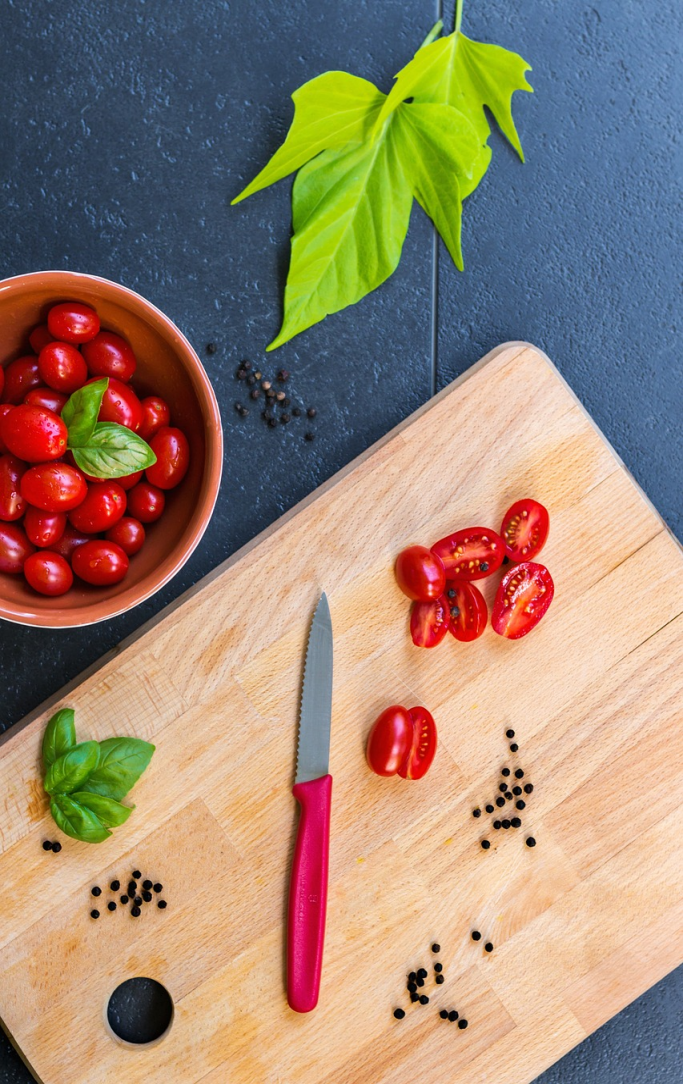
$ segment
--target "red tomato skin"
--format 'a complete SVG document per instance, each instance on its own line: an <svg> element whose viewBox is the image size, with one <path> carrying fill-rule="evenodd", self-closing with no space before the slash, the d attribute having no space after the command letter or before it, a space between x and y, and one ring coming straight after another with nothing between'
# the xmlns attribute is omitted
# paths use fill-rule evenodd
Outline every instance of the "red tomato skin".
<svg viewBox="0 0 683 1084"><path fill-rule="evenodd" d="M124 516L110 529L105 534L106 539L119 545L128 556L132 556L139 552L145 541L146 536L144 527L140 521L132 517Z"/></svg>
<svg viewBox="0 0 683 1084"><path fill-rule="evenodd" d="M60 415L70 396L65 393L57 391L49 387L37 387L29 391L26 395L24 399L25 404L38 407L49 410L58 415Z"/></svg>
<svg viewBox="0 0 683 1084"><path fill-rule="evenodd" d="M7 454L0 457L0 520L7 522L18 520L25 512L27 505L20 489L20 481L27 468L23 462L12 455Z"/></svg>
<svg viewBox="0 0 683 1084"><path fill-rule="evenodd" d="M75 574L81 579L90 584L97 586L109 586L120 582L126 574L129 564L128 558L122 548L115 543L101 540L91 540L74 550L72 558L72 567Z"/></svg>
<svg viewBox="0 0 683 1084"><path fill-rule="evenodd" d="M104 422L114 422L125 426L136 432L140 429L143 415L141 403L134 391L127 384L110 376L108 386L103 396L98 420ZM87 381L90 384L100 376Z"/></svg>
<svg viewBox="0 0 683 1084"><path fill-rule="evenodd" d="M71 561L74 551L85 543L93 540L93 536L81 532L77 532L67 521L64 531L60 539L46 548L53 552L58 553L68 561Z"/></svg>
<svg viewBox="0 0 683 1084"><path fill-rule="evenodd" d="M6 523L0 522L0 572L15 574L22 572L25 560L34 552L34 548L21 527L14 523Z"/></svg>
<svg viewBox="0 0 683 1084"><path fill-rule="evenodd" d="M67 428L61 418L52 411L22 403L0 420L2 438L9 451L25 461L33 463L59 458L65 453L67 444Z"/></svg>
<svg viewBox="0 0 683 1084"><path fill-rule="evenodd" d="M437 599L424 602L420 601L414 602L411 608L410 623L410 629L413 642L415 646L429 648L437 646L444 638L449 629L450 619L448 600L444 595Z"/></svg>
<svg viewBox="0 0 683 1084"><path fill-rule="evenodd" d="M9 404L0 404L0 454L4 454L8 452L8 450L4 443L1 436L2 424L2 420L7 413L14 409L13 405Z"/></svg>
<svg viewBox="0 0 683 1084"><path fill-rule="evenodd" d="M45 383L54 390L70 395L84 384L88 378L88 372L86 364L79 350L73 344L54 341L44 346L40 353L38 360L39 372Z"/></svg>
<svg viewBox="0 0 683 1084"><path fill-rule="evenodd" d="M26 580L33 589L41 594L51 597L63 595L69 590L73 583L73 573L67 561L57 553L44 551L32 554L25 561L23 570Z"/></svg>
<svg viewBox="0 0 683 1084"><path fill-rule="evenodd" d="M116 478L118 484L127 491L133 488L139 482L143 475L143 471L141 470L129 475Z"/></svg>
<svg viewBox="0 0 683 1084"><path fill-rule="evenodd" d="M413 725L411 717L407 710L399 705L393 705L381 713L371 728L366 745L366 757L369 766L374 773L381 776L391 776L397 774L411 747L413 736Z"/></svg>
<svg viewBox="0 0 683 1084"><path fill-rule="evenodd" d="M48 331L55 339L69 343L81 343L86 342L94 338L100 330L100 321L96 311L89 306L78 302L65 302L53 306L48 313L47 321Z"/></svg>
<svg viewBox="0 0 683 1084"><path fill-rule="evenodd" d="M39 355L42 348L46 345L54 340L48 329L47 324L42 324L35 327L29 336L29 344L36 355Z"/></svg>
<svg viewBox="0 0 683 1084"><path fill-rule="evenodd" d="M398 770L398 774L403 778L410 779L418 779L423 777L431 766L437 749L437 733L433 716L423 707L417 706L409 710L412 728L411 742L404 759Z"/></svg>
<svg viewBox="0 0 683 1084"><path fill-rule="evenodd" d="M523 562L511 568L503 577L497 591L492 614L492 626L495 632L509 639L517 640L528 634L540 621L547 611L554 596L554 585L551 574L545 566L534 562Z"/></svg>
<svg viewBox="0 0 683 1084"><path fill-rule="evenodd" d="M146 469L147 480L153 485L163 490L174 488L183 480L189 466L189 445L187 439L180 429L169 427L163 427L151 438L150 446L157 457L157 462Z"/></svg>
<svg viewBox="0 0 683 1084"><path fill-rule="evenodd" d="M0 365L0 398L2 397L2 393L4 388L5 378L5 370Z"/></svg>
<svg viewBox="0 0 683 1084"><path fill-rule="evenodd" d="M496 532L484 527L471 527L456 532L440 540L432 548L432 552L442 559L445 569L447 578L470 581L490 576L501 566L505 553L504 542ZM488 566L482 571L482 564Z"/></svg>
<svg viewBox="0 0 683 1084"><path fill-rule="evenodd" d="M162 515L165 505L165 496L163 491L145 481L141 481L128 492L128 513L145 524L156 521Z"/></svg>
<svg viewBox="0 0 683 1084"><path fill-rule="evenodd" d="M163 427L168 427L170 423L170 410L166 402L158 396L148 396L141 401L143 412L143 420L138 434L147 442Z"/></svg>
<svg viewBox="0 0 683 1084"><path fill-rule="evenodd" d="M488 615L487 605L480 591L469 581L447 581L445 594L449 604L450 620L449 630L456 640L463 642L472 642L482 635L486 626ZM452 598L449 592L456 592Z"/></svg>
<svg viewBox="0 0 683 1084"><path fill-rule="evenodd" d="M66 463L61 462L40 464L26 471L21 480L21 494L29 504L46 512L68 512L77 507L84 499L87 493L87 486L82 472Z"/></svg>
<svg viewBox="0 0 683 1084"><path fill-rule="evenodd" d="M444 566L440 559L424 546L415 545L403 550L396 559L395 570L396 579L400 588L407 597L415 601L428 601L439 597L444 592L446 580Z"/></svg>
<svg viewBox="0 0 683 1084"><path fill-rule="evenodd" d="M4 389L2 395L2 402L16 405L22 403L27 392L43 383L38 368L38 358L32 355L25 355L8 364L4 370Z"/></svg>
<svg viewBox="0 0 683 1084"><path fill-rule="evenodd" d="M100 331L97 335L83 346L83 355L89 371L92 376L103 377L113 377L125 383L131 379L137 367L136 358L129 344L120 336L112 332Z"/></svg>
<svg viewBox="0 0 683 1084"><path fill-rule="evenodd" d="M40 548L51 547L61 539L67 523L67 517L65 513L49 513L28 505L24 521L24 528L31 543Z"/></svg>
<svg viewBox="0 0 683 1084"><path fill-rule="evenodd" d="M546 543L549 531L549 515L547 509L540 503L532 499L524 499L514 503L505 514L501 529L501 536L505 545L506 555L514 562L532 561L541 551Z"/></svg>
<svg viewBox="0 0 683 1084"><path fill-rule="evenodd" d="M125 513L127 501L125 491L114 480L107 480L95 486L90 485L84 499L74 510L69 513L69 520L76 529L88 533L99 533L107 530L115 524Z"/></svg>

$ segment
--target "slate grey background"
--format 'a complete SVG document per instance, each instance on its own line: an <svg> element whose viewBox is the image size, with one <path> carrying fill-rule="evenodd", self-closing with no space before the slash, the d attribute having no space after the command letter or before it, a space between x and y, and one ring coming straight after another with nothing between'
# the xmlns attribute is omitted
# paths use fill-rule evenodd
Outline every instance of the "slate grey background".
<svg viewBox="0 0 683 1084"><path fill-rule="evenodd" d="M459 275L442 248L434 265L432 228L416 206L399 271L378 292L267 357L262 351L277 329L288 254L289 184L284 182L231 210L228 203L281 141L292 116L288 96L300 83L328 68L345 68L388 88L392 74L408 59L436 16L433 0L259 0L0 0L0 192L0 235L3 276L52 267L102 274L138 290L173 317L203 355L224 413L226 470L217 510L206 537L188 565L164 592L128 615L91 629L54 632L0 625L1 732L113 646L500 341L530 339L549 353L678 536L683 532L681 497L683 372L676 335L680 308L680 195L681 7L675 0L600 0L562 4L554 0L465 0L464 32L517 50L530 61L535 95L516 94L514 110L528 162L523 167L497 131L490 137L495 157L486 179L465 205L463 237L466 271ZM667 1084L680 1079L682 972L678 971L641 998L541 1077L542 1084ZM318 409L315 443L303 443L304 424L268 431L254 411L242 422L234 412L236 364L246 356L271 371L289 368L295 398ZM31 1076L0 1036L0 1084L19 1084ZM204 353L208 341L219 343L217 355Z"/></svg>

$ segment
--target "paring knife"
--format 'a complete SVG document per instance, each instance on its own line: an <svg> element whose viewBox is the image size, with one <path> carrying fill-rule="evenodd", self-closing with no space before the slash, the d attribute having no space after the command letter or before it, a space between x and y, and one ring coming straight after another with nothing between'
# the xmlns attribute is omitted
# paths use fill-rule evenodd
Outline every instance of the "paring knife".
<svg viewBox="0 0 683 1084"><path fill-rule="evenodd" d="M307 646L300 716L296 776L293 794L301 807L290 881L288 920L287 995L290 1007L299 1013L310 1012L317 1005L321 976L327 899L330 814L332 783L329 767L333 667L333 643L331 619L327 597L323 592L314 614Z"/></svg>

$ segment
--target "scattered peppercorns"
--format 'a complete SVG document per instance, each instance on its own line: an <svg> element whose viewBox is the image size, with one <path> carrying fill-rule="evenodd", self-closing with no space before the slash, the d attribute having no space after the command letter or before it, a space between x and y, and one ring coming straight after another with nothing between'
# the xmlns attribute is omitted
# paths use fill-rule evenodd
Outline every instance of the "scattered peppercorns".
<svg viewBox="0 0 683 1084"><path fill-rule="evenodd" d="M514 729L510 729L506 730L506 737L510 738L510 739L515 737L515 733Z"/></svg>
<svg viewBox="0 0 683 1084"><path fill-rule="evenodd" d="M494 945L490 942L486 942L488 943L485 943L484 948L487 953L491 953L493 950Z"/></svg>
<svg viewBox="0 0 683 1084"><path fill-rule="evenodd" d="M114 911L117 909L117 905L115 901L110 901L107 906L109 911Z"/></svg>
<svg viewBox="0 0 683 1084"><path fill-rule="evenodd" d="M139 917L141 913L141 910L139 906L135 905L131 908L131 915L134 917Z"/></svg>
<svg viewBox="0 0 683 1084"><path fill-rule="evenodd" d="M91 918L96 919L100 918L100 911L96 909L92 909L90 913Z"/></svg>
<svg viewBox="0 0 683 1084"><path fill-rule="evenodd" d="M505 819L501 822L503 830L504 829L509 829L510 827L510 823L511 823L509 819Z"/></svg>
<svg viewBox="0 0 683 1084"><path fill-rule="evenodd" d="M460 1019L458 1022L458 1028L462 1030L466 1029L468 1026L468 1021L465 1019Z"/></svg>
<svg viewBox="0 0 683 1084"><path fill-rule="evenodd" d="M512 789L512 793L516 796L518 796L522 794L522 788L519 786L514 786Z"/></svg>
<svg viewBox="0 0 683 1084"><path fill-rule="evenodd" d="M458 1018L459 1013L455 1010L451 1010L448 1014L448 1018L450 1022L455 1022Z"/></svg>
<svg viewBox="0 0 683 1084"><path fill-rule="evenodd" d="M486 839L485 839L481 841L481 845L482 849L486 850L490 848L490 843L491 842Z"/></svg>
<svg viewBox="0 0 683 1084"><path fill-rule="evenodd" d="M128 895L123 894L125 895L121 895L120 900L121 904L125 906L129 903L129 899Z"/></svg>
<svg viewBox="0 0 683 1084"><path fill-rule="evenodd" d="M443 974L437 974L435 978L435 980L436 984L440 985L444 983L445 981Z"/></svg>
<svg viewBox="0 0 683 1084"><path fill-rule="evenodd" d="M110 887L111 891L115 892L119 891L120 887L120 882L117 878L111 882Z"/></svg>
<svg viewBox="0 0 683 1084"><path fill-rule="evenodd" d="M517 743L513 742L514 743L511 743L509 747L511 752L513 752L513 753L518 751L519 747Z"/></svg>
<svg viewBox="0 0 683 1084"><path fill-rule="evenodd" d="M61 852L62 848L62 844L58 841L54 841L52 844L52 849L53 853L57 853Z"/></svg>
<svg viewBox="0 0 683 1084"><path fill-rule="evenodd" d="M504 806L505 804L505 799L501 796L500 796L496 798L496 804L499 808Z"/></svg>
<svg viewBox="0 0 683 1084"><path fill-rule="evenodd" d="M505 767L506 768L503 768L501 772L502 776L506 777L510 777L511 772L509 768Z"/></svg>
<svg viewBox="0 0 683 1084"><path fill-rule="evenodd" d="M518 810L524 810L526 807L526 802L520 799L515 803Z"/></svg>
<svg viewBox="0 0 683 1084"><path fill-rule="evenodd" d="M49 841L45 840L42 845L43 849L46 851L52 851L52 841Z"/></svg>
<svg viewBox="0 0 683 1084"><path fill-rule="evenodd" d="M438 954L440 952L441 948L440 944L435 942L436 943L433 943L431 947L434 954ZM441 966L439 965L434 965L439 967Z"/></svg>
<svg viewBox="0 0 683 1084"><path fill-rule="evenodd" d="M497 830L501 828L501 821L496 819L493 823L493 827L496 831Z"/></svg>
<svg viewBox="0 0 683 1084"><path fill-rule="evenodd" d="M129 896L135 896L137 888L137 884L135 880L131 880L128 885L128 892Z"/></svg>
<svg viewBox="0 0 683 1084"><path fill-rule="evenodd" d="M480 931L476 930L475 930L471 932L471 937L473 941L477 942L481 939L481 935Z"/></svg>
<svg viewBox="0 0 683 1084"><path fill-rule="evenodd" d="M527 837L526 842L525 840L527 847L531 848L536 846L536 841L534 837L530 836L531 837Z"/></svg>
<svg viewBox="0 0 683 1084"><path fill-rule="evenodd" d="M486 805L486 812L490 814L494 812L494 806L490 803Z"/></svg>
<svg viewBox="0 0 683 1084"><path fill-rule="evenodd" d="M316 408L312 407L308 407L306 412L307 416L312 419L316 417L317 413L317 412Z"/></svg>
<svg viewBox="0 0 683 1084"><path fill-rule="evenodd" d="M520 768L515 771L515 778L519 779L523 778L525 773L524 773L523 769Z"/></svg>
<svg viewBox="0 0 683 1084"><path fill-rule="evenodd" d="M94 886L91 890L91 894L95 897L99 897L101 894L101 888L98 886Z"/></svg>
<svg viewBox="0 0 683 1084"><path fill-rule="evenodd" d="M441 1019L447 1020L449 1015L448 1010L444 1010L446 1009L440 1011L439 1015Z"/></svg>
<svg viewBox="0 0 683 1084"><path fill-rule="evenodd" d="M442 972L443 968L442 962L438 962L434 964L434 970L437 974L438 973Z"/></svg>
<svg viewBox="0 0 683 1084"><path fill-rule="evenodd" d="M160 883L156 883L153 885L153 889L155 893L160 893L163 889L163 885Z"/></svg>
<svg viewBox="0 0 683 1084"><path fill-rule="evenodd" d="M473 817L478 818L481 816L481 809L479 808L475 808L472 813Z"/></svg>
<svg viewBox="0 0 683 1084"><path fill-rule="evenodd" d="M419 996L419 1000L420 1004L425 1005L429 1003L429 998L427 995L423 994Z"/></svg>
<svg viewBox="0 0 683 1084"><path fill-rule="evenodd" d="M315 434L309 431L304 434L304 439L308 442L312 442L315 438Z"/></svg>
<svg viewBox="0 0 683 1084"><path fill-rule="evenodd" d="M166 909L167 905L166 901L162 899L158 901L157 905L159 909Z"/></svg>
<svg viewBox="0 0 683 1084"><path fill-rule="evenodd" d="M396 1008L393 1014L396 1019L399 1020L403 1019L405 1016L405 1011L401 1008Z"/></svg>
<svg viewBox="0 0 683 1084"><path fill-rule="evenodd" d="M533 792L534 788L532 784L528 783L524 785L524 791L526 794L530 794Z"/></svg>
<svg viewBox="0 0 683 1084"><path fill-rule="evenodd" d="M211 354L215 354L218 348L216 342L209 342L206 347L207 353Z"/></svg>
<svg viewBox="0 0 683 1084"><path fill-rule="evenodd" d="M520 828L522 823L520 818L515 816L511 820L511 824L513 828Z"/></svg>

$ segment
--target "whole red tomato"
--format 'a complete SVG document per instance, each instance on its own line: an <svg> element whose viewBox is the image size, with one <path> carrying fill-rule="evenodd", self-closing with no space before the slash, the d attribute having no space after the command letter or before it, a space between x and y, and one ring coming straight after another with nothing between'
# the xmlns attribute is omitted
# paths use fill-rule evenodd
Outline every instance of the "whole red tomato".
<svg viewBox="0 0 683 1084"><path fill-rule="evenodd" d="M49 387L43 387L42 386L30 390L26 395L24 399L24 403L29 405L43 408L51 411L56 414L60 415L69 397L67 394L54 390Z"/></svg>
<svg viewBox="0 0 683 1084"><path fill-rule="evenodd" d="M67 516L64 512L50 513L29 505L26 510L24 521L24 528L29 539L35 546L42 548L51 547L60 540L63 535L67 522Z"/></svg>
<svg viewBox="0 0 683 1084"><path fill-rule="evenodd" d="M399 775L404 778L417 779L425 775L434 759L437 743L436 727L432 715L424 708L418 705L408 711L400 705L393 705L382 713L375 722L368 737L366 752L368 763L373 772L381 776Z"/></svg>
<svg viewBox="0 0 683 1084"><path fill-rule="evenodd" d="M0 523L0 572L15 574L22 572L24 563L28 556L34 552L34 548L27 537L23 529L14 523Z"/></svg>
<svg viewBox="0 0 683 1084"><path fill-rule="evenodd" d="M1 436L2 426L2 420L5 415L15 408L10 404L0 404L0 454L7 453L8 450L3 441Z"/></svg>
<svg viewBox="0 0 683 1084"><path fill-rule="evenodd" d="M67 428L61 418L52 411L22 403L0 420L0 433L5 444L11 453L28 462L41 462L62 457L67 447Z"/></svg>
<svg viewBox="0 0 683 1084"><path fill-rule="evenodd" d="M67 522L62 535L60 539L48 547L50 551L58 553L68 561L71 561L74 551L87 542L92 541L92 536L76 530Z"/></svg>
<svg viewBox="0 0 683 1084"><path fill-rule="evenodd" d="M144 527L140 521L132 517L124 516L110 529L105 534L106 539L119 545L128 556L134 555L142 548L146 536Z"/></svg>
<svg viewBox="0 0 683 1084"><path fill-rule="evenodd" d="M84 359L79 350L73 344L53 341L43 347L38 358L39 371L42 378L47 385L57 391L66 393L70 395L84 384L88 378L88 370Z"/></svg>
<svg viewBox="0 0 683 1084"><path fill-rule="evenodd" d="M410 629L413 642L418 647L432 648L440 643L444 638L450 626L450 616L448 600L444 595L439 598L425 602L414 602L411 608L410 621Z"/></svg>
<svg viewBox="0 0 683 1084"><path fill-rule="evenodd" d="M56 552L35 552L26 559L23 569L26 580L33 589L44 595L53 597L62 595L68 591L73 583L73 573L67 561Z"/></svg>
<svg viewBox="0 0 683 1084"><path fill-rule="evenodd" d="M120 546L113 542L98 540L91 540L74 550L72 558L72 568L76 575L87 583L98 586L108 586L120 582L126 574L129 564L128 557Z"/></svg>
<svg viewBox="0 0 683 1084"><path fill-rule="evenodd" d="M96 485L89 485L86 496L80 504L69 513L69 520L77 530L87 533L99 533L107 530L115 524L123 515L126 509L126 493L118 483L112 480L108 480Z"/></svg>
<svg viewBox="0 0 683 1084"><path fill-rule="evenodd" d="M141 403L134 391L126 384L110 376L108 386L103 396L98 420L102 422L112 422L117 423L137 432L142 422L143 414ZM86 382L91 383L96 379L101 379L100 376Z"/></svg>
<svg viewBox="0 0 683 1084"><path fill-rule="evenodd" d="M3 402L17 405L23 402L26 393L33 388L41 385L42 381L38 367L38 358L32 355L25 355L15 360L5 367L4 372L5 381L2 396Z"/></svg>
<svg viewBox="0 0 683 1084"><path fill-rule="evenodd" d="M143 471L141 470L129 475L116 478L116 480L125 490L129 490L136 486L142 477Z"/></svg>
<svg viewBox="0 0 683 1084"><path fill-rule="evenodd" d="M148 442L160 428L170 426L170 410L166 402L158 396L148 396L141 401L143 412L143 420L138 434Z"/></svg>
<svg viewBox="0 0 683 1084"><path fill-rule="evenodd" d="M156 521L162 515L165 505L165 496L163 491L145 481L141 481L128 492L128 512L143 523L150 523Z"/></svg>
<svg viewBox="0 0 683 1084"><path fill-rule="evenodd" d="M396 559L395 574L399 587L408 598L418 601L426 601L437 598L444 592L446 580L444 566L440 559L424 546L415 545L403 550Z"/></svg>
<svg viewBox="0 0 683 1084"><path fill-rule="evenodd" d="M39 355L42 348L49 343L53 341L53 337L50 333L46 324L42 324L35 327L29 336L29 344L36 355Z"/></svg>
<svg viewBox="0 0 683 1084"><path fill-rule="evenodd" d="M153 485L163 490L167 490L176 487L183 479L189 466L189 445L187 439L180 429L169 427L163 427L150 440L150 446L157 457L157 462L146 469L147 480Z"/></svg>
<svg viewBox="0 0 683 1084"><path fill-rule="evenodd" d="M55 339L69 343L82 343L93 339L100 330L100 321L96 311L89 306L78 302L65 302L53 306L48 313L47 324L49 332Z"/></svg>
<svg viewBox="0 0 683 1084"><path fill-rule="evenodd" d="M19 519L24 513L26 509L26 502L20 492L20 481L27 468L23 462L12 455L7 454L0 457L0 521L14 521Z"/></svg>
<svg viewBox="0 0 683 1084"><path fill-rule="evenodd" d="M89 371L92 376L102 377L106 376L115 378L123 382L128 382L132 377L137 367L136 358L129 344L120 336L112 332L100 331L96 336L83 346L83 355Z"/></svg>
<svg viewBox="0 0 683 1084"><path fill-rule="evenodd" d="M87 486L81 470L66 463L61 462L40 464L26 471L21 480L21 492L26 501L35 507L48 512L66 512L76 508L86 498Z"/></svg>

